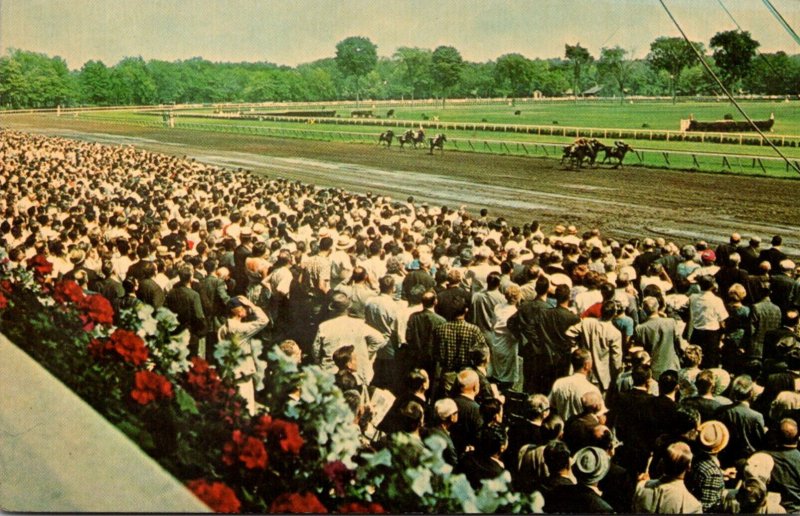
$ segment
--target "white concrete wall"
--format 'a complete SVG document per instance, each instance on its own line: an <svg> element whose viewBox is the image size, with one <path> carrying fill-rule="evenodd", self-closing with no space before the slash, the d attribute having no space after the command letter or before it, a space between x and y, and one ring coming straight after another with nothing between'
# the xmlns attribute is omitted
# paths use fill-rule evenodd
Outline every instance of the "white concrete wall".
<svg viewBox="0 0 800 516"><path fill-rule="evenodd" d="M209 512L208 508L180 483L118 430L4 336L0 334L0 509L10 512L128 512L153 513Z"/></svg>

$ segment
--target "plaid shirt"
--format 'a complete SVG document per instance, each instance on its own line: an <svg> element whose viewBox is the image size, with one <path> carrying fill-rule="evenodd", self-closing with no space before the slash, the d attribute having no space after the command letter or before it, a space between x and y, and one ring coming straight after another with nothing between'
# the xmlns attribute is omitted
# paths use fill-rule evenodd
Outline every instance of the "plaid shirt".
<svg viewBox="0 0 800 516"><path fill-rule="evenodd" d="M434 359L441 367L441 372L459 371L464 367L470 366L469 351L478 345L485 345L486 341L482 331L475 325L467 322L462 319L458 319L437 326L433 331L433 345Z"/></svg>
<svg viewBox="0 0 800 516"><path fill-rule="evenodd" d="M690 474L686 480L686 483L691 493L701 502L704 512L714 512L722 500L724 489L724 476L716 458L710 455L698 451L693 461Z"/></svg>
<svg viewBox="0 0 800 516"><path fill-rule="evenodd" d="M779 307L773 303L768 299L764 299L753 305L750 316L751 330L751 339L748 351L748 357L763 359L763 348L765 335L768 331L779 328L781 324L782 313Z"/></svg>

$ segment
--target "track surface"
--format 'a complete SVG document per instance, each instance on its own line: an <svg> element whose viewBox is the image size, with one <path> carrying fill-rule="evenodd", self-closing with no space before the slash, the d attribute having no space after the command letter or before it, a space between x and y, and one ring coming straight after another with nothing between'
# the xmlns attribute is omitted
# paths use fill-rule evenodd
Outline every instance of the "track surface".
<svg viewBox="0 0 800 516"><path fill-rule="evenodd" d="M800 257L800 181L672 171L632 167L616 170L605 168L571 170L563 168L556 160L447 152L430 156L427 151L360 145L243 136L230 134L115 126L51 119L30 120L5 118L0 124L20 129L114 144L130 144L156 151L194 157L200 161L262 173L272 177L283 177L359 192L376 192L403 199L412 194L416 199L451 207L465 205L472 210L488 207L491 216L502 216L517 224L537 219L547 227L556 223L575 224L581 231L594 227L619 238L663 236L681 243L704 239L714 243L726 241L732 231L763 237L765 247L773 233L783 235L785 252Z"/></svg>

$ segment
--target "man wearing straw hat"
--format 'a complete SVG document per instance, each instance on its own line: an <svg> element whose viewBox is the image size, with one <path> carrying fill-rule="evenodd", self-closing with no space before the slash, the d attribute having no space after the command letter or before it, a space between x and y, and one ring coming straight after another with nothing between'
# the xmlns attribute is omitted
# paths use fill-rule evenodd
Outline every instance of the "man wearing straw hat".
<svg viewBox="0 0 800 516"><path fill-rule="evenodd" d="M722 500L725 486L725 475L720 467L717 456L727 445L729 441L729 432L726 426L719 421L711 420L700 425L696 442L697 450L692 461L691 471L686 481L687 485L694 496L701 502L704 512L715 511Z"/></svg>

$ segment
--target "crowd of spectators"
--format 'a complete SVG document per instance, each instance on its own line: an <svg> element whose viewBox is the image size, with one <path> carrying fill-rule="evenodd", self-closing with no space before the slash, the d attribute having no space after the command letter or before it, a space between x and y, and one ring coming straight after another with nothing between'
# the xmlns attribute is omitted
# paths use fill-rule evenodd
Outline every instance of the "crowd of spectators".
<svg viewBox="0 0 800 516"><path fill-rule="evenodd" d="M438 435L447 443L443 458L475 486L508 470L518 490L543 494L545 512L800 512L800 455L798 451L800 270L784 252L780 235L762 248L760 237L732 234L728 243L698 241L680 246L658 237L618 241L593 228L585 232L558 224L547 235L535 220L515 227L500 216L374 194L360 194L222 168L127 146L110 146L8 131L0 131L0 257L6 270L46 260L53 265L52 280L73 279L86 290L104 294L117 311L144 303L176 312L180 331L189 330L191 352L214 363L216 344L234 338L245 354L276 345L299 361L317 364L334 374L363 431L363 445L377 448L393 432L408 432L421 448L427 435ZM253 376L259 356L237 367L241 393L252 412L261 400ZM387 411L373 406L377 396L391 401ZM254 338L267 345L249 346Z"/></svg>

